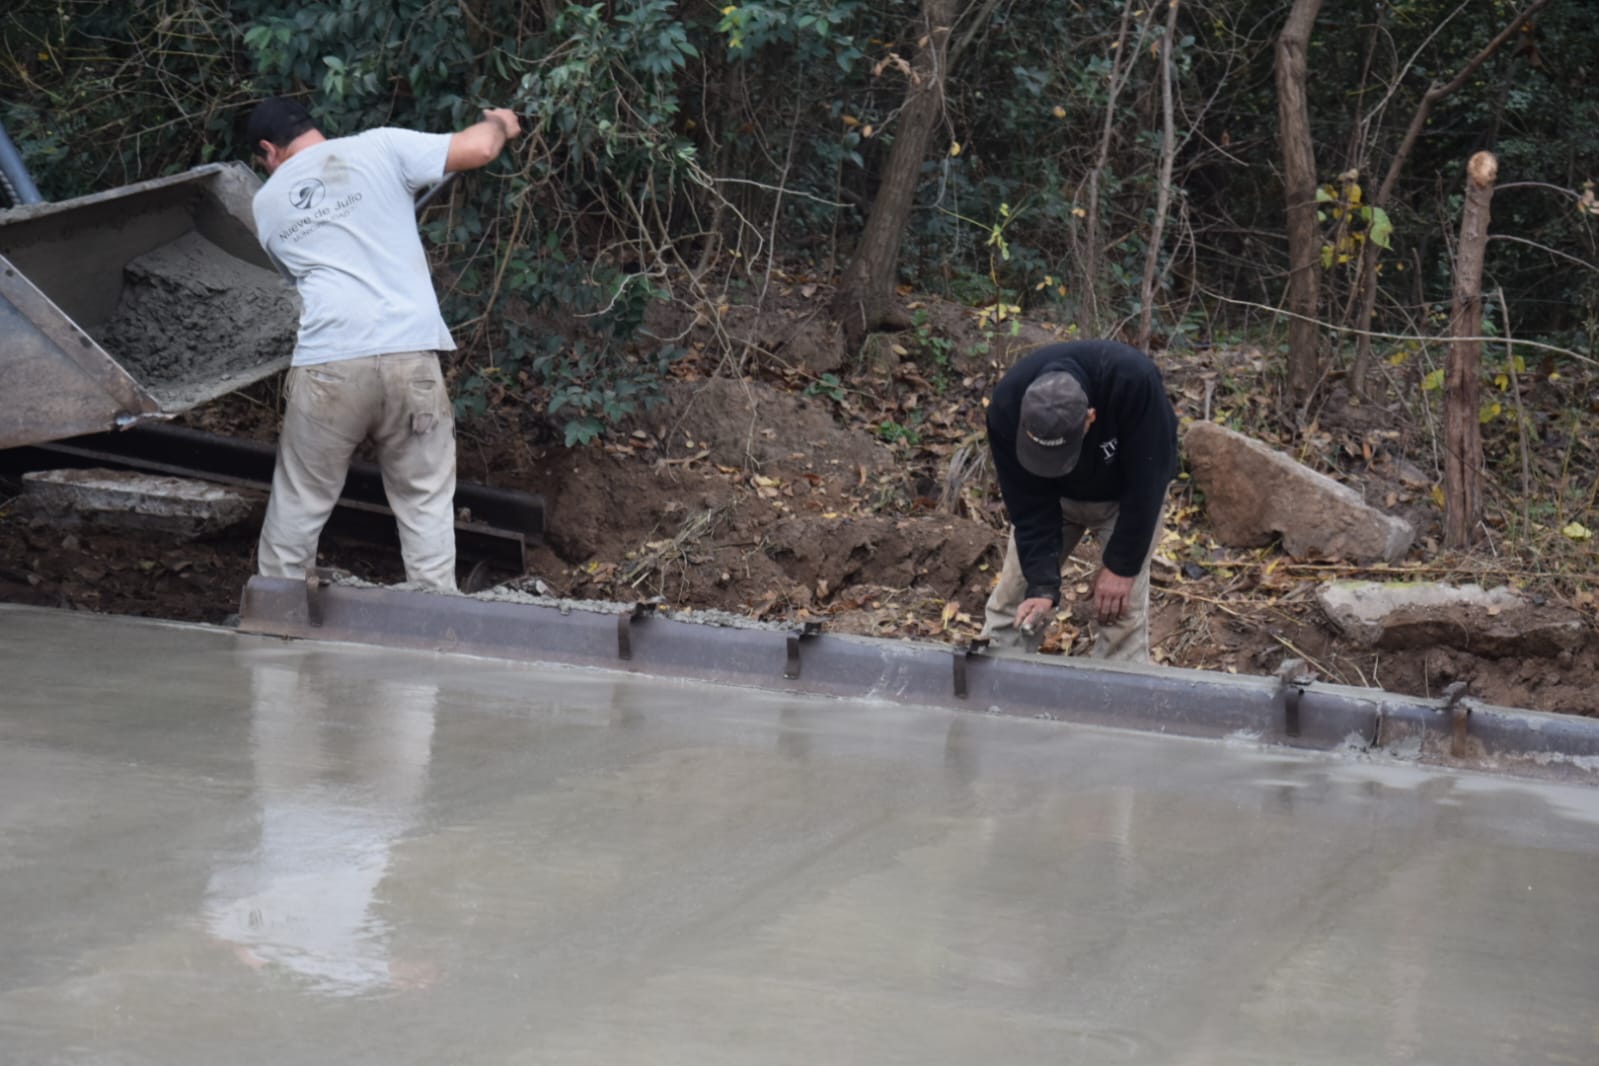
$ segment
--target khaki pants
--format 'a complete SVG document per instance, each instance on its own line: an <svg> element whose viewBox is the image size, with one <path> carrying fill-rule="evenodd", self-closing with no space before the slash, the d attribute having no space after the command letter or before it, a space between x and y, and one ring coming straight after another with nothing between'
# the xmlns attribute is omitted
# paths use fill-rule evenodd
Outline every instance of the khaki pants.
<svg viewBox="0 0 1599 1066"><path fill-rule="evenodd" d="M1092 651L1093 658L1113 661L1146 663L1150 661L1148 618L1150 561L1162 535L1162 523L1157 523L1145 561L1135 579L1125 615L1113 625L1099 627ZM1047 627L1040 625L1030 637L1014 626L1017 609L1026 597L1027 582L1020 565L1013 531L1008 539L1006 555L999 581L986 602L983 634L996 648L1037 651ZM1092 528L1102 551L1114 529L1120 508L1116 502L1087 502L1062 499L1061 503L1063 526L1062 567L1085 533Z"/></svg>
<svg viewBox="0 0 1599 1066"><path fill-rule="evenodd" d="M302 578L315 564L318 539L341 493L354 450L367 437L376 443L387 500L396 516L407 578L412 583L449 592L455 589L454 495L456 476L452 410L436 354L430 352L400 352L290 369L288 379L288 402L279 443L273 485L258 550L260 574L272 577Z"/></svg>

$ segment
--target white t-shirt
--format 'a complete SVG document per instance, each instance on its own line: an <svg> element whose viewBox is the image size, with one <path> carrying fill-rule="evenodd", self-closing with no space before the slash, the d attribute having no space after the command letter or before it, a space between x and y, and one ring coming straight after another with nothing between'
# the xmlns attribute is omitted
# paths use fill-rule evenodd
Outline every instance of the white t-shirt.
<svg viewBox="0 0 1599 1066"><path fill-rule="evenodd" d="M293 365L302 366L399 351L452 350L456 347L443 320L415 220L414 199L420 190L442 180L451 136L383 127L350 137L329 140L301 150L280 166L253 198L258 240L278 268L296 284L303 306Z"/></svg>

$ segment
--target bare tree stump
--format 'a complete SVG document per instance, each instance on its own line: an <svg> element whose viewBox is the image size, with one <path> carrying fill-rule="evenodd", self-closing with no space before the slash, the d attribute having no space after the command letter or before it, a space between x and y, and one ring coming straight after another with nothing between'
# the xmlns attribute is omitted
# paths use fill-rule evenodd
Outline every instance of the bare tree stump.
<svg viewBox="0 0 1599 1066"><path fill-rule="evenodd" d="M1446 362L1444 405L1445 435L1445 545L1456 549L1470 545L1481 521L1483 461L1479 416L1481 351L1480 336L1482 317L1480 289L1490 217L1490 204L1498 166L1496 156L1486 151L1474 154L1468 164L1468 179L1454 274L1454 292L1450 328L1451 341Z"/></svg>

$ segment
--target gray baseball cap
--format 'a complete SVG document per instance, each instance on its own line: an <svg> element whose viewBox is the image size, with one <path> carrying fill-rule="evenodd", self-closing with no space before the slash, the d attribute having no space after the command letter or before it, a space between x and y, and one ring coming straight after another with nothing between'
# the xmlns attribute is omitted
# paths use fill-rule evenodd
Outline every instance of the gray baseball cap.
<svg viewBox="0 0 1599 1066"><path fill-rule="evenodd" d="M1036 476L1044 478L1060 478L1071 472L1078 463L1086 430L1087 417L1090 406L1087 395L1080 382L1069 372L1054 372L1041 375L1026 389L1021 405L1020 425L1017 440L1017 458L1023 467Z"/></svg>

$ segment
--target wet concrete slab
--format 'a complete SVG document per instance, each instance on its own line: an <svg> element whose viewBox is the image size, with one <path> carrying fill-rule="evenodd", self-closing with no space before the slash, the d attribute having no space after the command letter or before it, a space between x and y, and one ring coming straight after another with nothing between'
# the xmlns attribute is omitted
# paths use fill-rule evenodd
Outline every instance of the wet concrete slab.
<svg viewBox="0 0 1599 1066"><path fill-rule="evenodd" d="M621 675L243 637L230 632L0 607L0 1063L726 1064L1599 1062L1599 791L1355 759L864 702L805 699Z"/></svg>

